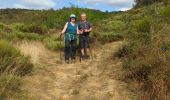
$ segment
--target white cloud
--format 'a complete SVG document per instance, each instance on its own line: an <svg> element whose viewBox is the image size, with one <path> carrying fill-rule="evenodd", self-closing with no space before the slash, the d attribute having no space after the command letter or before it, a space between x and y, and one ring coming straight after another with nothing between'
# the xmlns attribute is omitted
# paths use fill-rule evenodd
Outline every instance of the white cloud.
<svg viewBox="0 0 170 100"><path fill-rule="evenodd" d="M24 6L25 5L17 4L13 4L13 7L16 8L28 8Z"/></svg>
<svg viewBox="0 0 170 100"><path fill-rule="evenodd" d="M94 4L99 3L103 3L115 6L126 5L133 2L135 0L107 0L109 1L103 0L86 0L85 2L88 4Z"/></svg>
<svg viewBox="0 0 170 100"><path fill-rule="evenodd" d="M132 8L121 8L118 10L122 11L126 11Z"/></svg>
<svg viewBox="0 0 170 100"><path fill-rule="evenodd" d="M52 0L18 0L18 3L13 5L14 7L19 8L28 8L33 9L31 8L36 9L47 9L55 7L56 3Z"/></svg>
<svg viewBox="0 0 170 100"><path fill-rule="evenodd" d="M134 2L134 0L85 0L87 1L77 0L80 2L84 2L86 4L90 5L105 4L119 9L120 10L125 11L123 10L127 10L131 8L132 8L132 6Z"/></svg>

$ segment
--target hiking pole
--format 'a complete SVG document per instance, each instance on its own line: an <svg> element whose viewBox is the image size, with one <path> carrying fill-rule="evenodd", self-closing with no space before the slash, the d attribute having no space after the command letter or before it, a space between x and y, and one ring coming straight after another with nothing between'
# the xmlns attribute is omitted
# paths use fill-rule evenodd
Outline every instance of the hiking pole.
<svg viewBox="0 0 170 100"><path fill-rule="evenodd" d="M90 55L92 59L93 60L94 60L93 57L91 47L89 42L89 49Z"/></svg>
<svg viewBox="0 0 170 100"><path fill-rule="evenodd" d="M89 45L89 49L90 55L92 59L93 60L94 60L93 57L92 52L90 47Z"/></svg>
<svg viewBox="0 0 170 100"><path fill-rule="evenodd" d="M62 42L61 44L62 38L62 34L60 34L60 60L62 64L62 47L61 49L62 46Z"/></svg>
<svg viewBox="0 0 170 100"><path fill-rule="evenodd" d="M81 39L79 35L79 56L80 64L82 59L81 47L80 40L81 42L80 38Z"/></svg>

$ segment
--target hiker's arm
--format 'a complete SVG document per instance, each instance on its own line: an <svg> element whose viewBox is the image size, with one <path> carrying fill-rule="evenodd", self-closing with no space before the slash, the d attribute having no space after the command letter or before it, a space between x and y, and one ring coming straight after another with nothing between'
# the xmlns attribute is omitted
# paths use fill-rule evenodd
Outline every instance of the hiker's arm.
<svg viewBox="0 0 170 100"><path fill-rule="evenodd" d="M67 29L68 25L68 22L67 22L64 27L61 33L61 35L65 33Z"/></svg>
<svg viewBox="0 0 170 100"><path fill-rule="evenodd" d="M78 24L77 30L79 35L83 33L83 31L79 29L79 25Z"/></svg>
<svg viewBox="0 0 170 100"><path fill-rule="evenodd" d="M93 28L91 23L90 25L90 29L85 30L85 32L92 32Z"/></svg>
<svg viewBox="0 0 170 100"><path fill-rule="evenodd" d="M86 29L85 32L92 32L93 28L89 28L91 29Z"/></svg>
<svg viewBox="0 0 170 100"><path fill-rule="evenodd" d="M77 33L79 36L80 32L78 26L77 27Z"/></svg>
<svg viewBox="0 0 170 100"><path fill-rule="evenodd" d="M93 28L92 27L87 31L92 32Z"/></svg>

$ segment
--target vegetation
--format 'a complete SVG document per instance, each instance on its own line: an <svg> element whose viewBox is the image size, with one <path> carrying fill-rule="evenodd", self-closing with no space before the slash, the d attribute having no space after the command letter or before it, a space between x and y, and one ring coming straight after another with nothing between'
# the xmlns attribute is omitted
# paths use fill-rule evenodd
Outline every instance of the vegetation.
<svg viewBox="0 0 170 100"><path fill-rule="evenodd" d="M136 4L135 7L139 7L148 5L158 2L163 2L166 6L169 0L135 0Z"/></svg>
<svg viewBox="0 0 170 100"><path fill-rule="evenodd" d="M19 51L10 44L7 42L3 40L0 40L0 97L1 99L6 98L13 96L18 92L16 91L20 91L20 86L22 82L21 79L21 77L27 75L31 73L33 66L30 61L29 57L25 57L22 55L21 55Z"/></svg>
<svg viewBox="0 0 170 100"><path fill-rule="evenodd" d="M123 67L125 71L125 78L124 78L126 82L136 83L139 84L136 88L141 92L139 96L140 99L145 100L168 100L168 96L170 93L170 85L169 87L170 79L170 70L169 66L170 58L169 60L170 55L169 42L169 21L168 17L170 17L169 10L170 5L164 6L161 5L163 4L153 4L153 5L146 7L133 10L125 13L130 14L131 17L128 26L126 26L128 31L124 34L126 40L128 40L128 43L122 47L118 53L117 54L118 57L122 58L124 62Z"/></svg>
<svg viewBox="0 0 170 100"><path fill-rule="evenodd" d="M20 81L23 75L26 75L30 73L33 65L29 61L29 57L25 57L21 55L19 51L7 42L12 42L25 40L36 41L41 41L47 48L52 50L56 50L64 48L64 41L62 41L60 46L60 40L55 34L59 33L65 24L68 20L68 16L72 13L78 14L78 21L81 13L84 12L88 14L88 19L92 22L94 26L94 31L90 34L92 42L103 43L101 44L119 40L126 40L124 46L117 52L117 56L123 60L123 68L125 71L124 80L132 84L139 84L135 88L140 92L139 99L146 100L167 100L170 93L170 62L170 40L169 42L170 34L170 18L170 6L168 0L136 0L136 9L133 9L126 12L109 13L105 13L97 10L83 9L74 7L69 8L65 8L58 10L37 10L15 9L1 9L0 12L0 40L0 83L0 98L4 98L8 95L12 95L14 91L19 90ZM73 94L79 94L79 91L73 91Z"/></svg>

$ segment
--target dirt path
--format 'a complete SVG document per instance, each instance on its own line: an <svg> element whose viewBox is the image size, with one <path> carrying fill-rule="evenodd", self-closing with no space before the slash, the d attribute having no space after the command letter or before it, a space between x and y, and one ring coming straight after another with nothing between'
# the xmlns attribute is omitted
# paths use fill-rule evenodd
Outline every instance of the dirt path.
<svg viewBox="0 0 170 100"><path fill-rule="evenodd" d="M29 55L32 57L32 61L34 62L35 66L34 72L32 76L26 77L25 81L25 85L23 86L23 90L27 90L28 98L28 100L134 100L127 88L127 84L126 84L118 79L121 74L121 65L122 63L118 60L109 59L107 58L111 58L112 54L117 51L122 44L122 42L116 42L101 46L100 48L96 48L92 51L95 56L95 60L93 62L89 60L89 61L84 62L80 63L78 62L75 64L62 64L58 63L59 59L59 54L54 52L52 52L44 48L44 46L40 43L24 43L19 46L19 47L24 54Z"/></svg>

